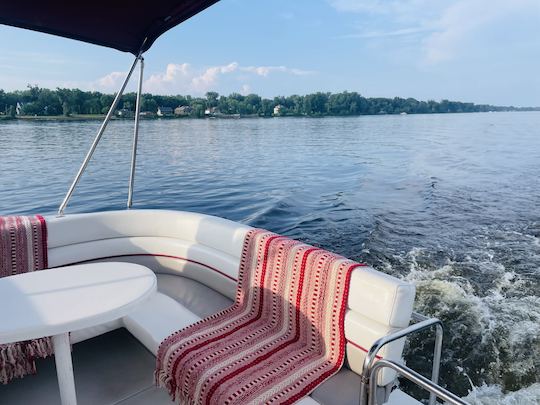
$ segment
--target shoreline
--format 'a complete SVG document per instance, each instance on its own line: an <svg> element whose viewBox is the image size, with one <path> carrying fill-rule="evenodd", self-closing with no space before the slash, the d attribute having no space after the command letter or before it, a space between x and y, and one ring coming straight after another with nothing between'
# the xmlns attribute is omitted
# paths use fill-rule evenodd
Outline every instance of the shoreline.
<svg viewBox="0 0 540 405"><path fill-rule="evenodd" d="M265 118L263 119L276 118L346 118L368 116L396 116L419 115L441 115L470 114L479 113L483 114L492 113L501 113L516 112L520 113L527 112L540 112L540 110L522 111L510 111L465 112L430 113L386 114L369 114L347 115L291 115L269 116L250 115L240 116L235 115L233 116L211 116L203 117L177 116L151 117L140 117L141 120L148 121L163 119L166 120L183 120L187 119L192 120L217 119L224 120ZM90 121L97 120L102 121L106 115L96 114L77 114L68 116L61 115L47 116L17 116L13 117L0 115L0 121L15 121L19 120L24 121ZM132 121L134 117L125 118L114 116L110 120L119 121Z"/></svg>

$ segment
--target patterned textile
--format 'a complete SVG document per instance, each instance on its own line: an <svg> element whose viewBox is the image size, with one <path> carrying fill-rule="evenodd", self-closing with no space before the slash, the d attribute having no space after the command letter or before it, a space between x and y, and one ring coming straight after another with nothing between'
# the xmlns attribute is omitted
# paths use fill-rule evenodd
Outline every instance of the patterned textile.
<svg viewBox="0 0 540 405"><path fill-rule="evenodd" d="M44 217L37 215L28 217L18 216L0 217L0 277L4 277L47 268L47 231ZM0 345L0 383L6 384L14 378L36 373L35 359L50 356L53 351L51 342L48 337L34 340Z"/></svg>
<svg viewBox="0 0 540 405"><path fill-rule="evenodd" d="M173 399L180 404L293 404L309 394L320 384L337 372L343 364L345 350L344 321L351 271L361 265L326 251L262 230L252 230L246 235L239 271L239 279L235 303L229 308L171 335L162 342L158 351L155 378L158 385L166 388Z"/></svg>

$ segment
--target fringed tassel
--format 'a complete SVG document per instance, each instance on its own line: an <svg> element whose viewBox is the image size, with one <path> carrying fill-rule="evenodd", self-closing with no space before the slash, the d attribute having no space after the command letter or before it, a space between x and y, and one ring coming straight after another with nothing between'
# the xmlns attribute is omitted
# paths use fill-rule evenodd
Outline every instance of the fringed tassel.
<svg viewBox="0 0 540 405"><path fill-rule="evenodd" d="M156 369L154 373L154 378L156 386L163 388L167 390L173 402L180 405L196 405L181 389L178 385L177 387L175 379L170 376L165 370Z"/></svg>
<svg viewBox="0 0 540 405"><path fill-rule="evenodd" d="M0 345L0 384L6 384L15 378L20 378L30 374L35 374L36 370L35 359L48 357L53 354L53 350L52 343L50 338L42 338L33 340Z"/></svg>
<svg viewBox="0 0 540 405"><path fill-rule="evenodd" d="M175 384L176 386L174 379L168 375L168 374L165 370L157 369L156 369L154 373L154 378L156 386L164 388L168 391L172 397L175 393L176 389Z"/></svg>

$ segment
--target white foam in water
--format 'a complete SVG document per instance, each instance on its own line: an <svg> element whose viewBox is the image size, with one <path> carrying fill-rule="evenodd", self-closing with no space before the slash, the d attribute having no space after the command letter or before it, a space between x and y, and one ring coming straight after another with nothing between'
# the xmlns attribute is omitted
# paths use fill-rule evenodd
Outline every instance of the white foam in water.
<svg viewBox="0 0 540 405"><path fill-rule="evenodd" d="M490 405L494 404L505 405L536 405L540 404L540 383L536 383L528 387L524 388L517 391L504 394L500 385L483 385L473 389L469 395L463 398L466 401L472 405Z"/></svg>
<svg viewBox="0 0 540 405"><path fill-rule="evenodd" d="M483 405L491 404L510 405L540 404L540 385L536 371L540 363L540 301L529 281L496 261L490 252L473 252L458 262L450 262L435 269L425 265L429 252L416 248L400 258L409 268L409 273L403 277L417 285L417 311L441 318L445 324L445 344L446 356L443 360L443 367L453 367L455 374L453 381L442 381L453 391L468 389L469 393L465 399L472 404ZM535 245L537 239L528 238ZM530 259L533 252L527 251ZM530 385L523 387L526 380ZM535 275L540 269L533 269ZM537 381L531 384L531 377ZM473 381L479 386L474 386Z"/></svg>

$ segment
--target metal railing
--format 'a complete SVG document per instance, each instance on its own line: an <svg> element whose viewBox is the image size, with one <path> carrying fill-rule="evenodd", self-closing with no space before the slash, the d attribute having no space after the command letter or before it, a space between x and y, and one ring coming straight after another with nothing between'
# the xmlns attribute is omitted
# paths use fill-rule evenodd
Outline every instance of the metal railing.
<svg viewBox="0 0 540 405"><path fill-rule="evenodd" d="M91 146L84 159L68 191L59 207L57 215L62 216L73 193L90 161L117 106L136 66L140 61L140 72L138 86L136 106L135 123L130 176L129 183L127 207L130 208L132 204L133 189L136 159L138 137L139 119L140 104L141 98L143 73L144 59L140 53L134 60L128 73L120 89L116 95L109 109L107 114L98 131Z"/></svg>
<svg viewBox="0 0 540 405"><path fill-rule="evenodd" d="M141 100L142 86L144 70L144 58L140 57L140 71L139 76L137 96L135 112L135 119L133 140L131 165L130 172L128 192L127 209L131 208L133 199L133 193L135 173L138 139L139 122L140 116Z"/></svg>
<svg viewBox="0 0 540 405"><path fill-rule="evenodd" d="M442 347L443 333L442 322L436 318L429 318L417 313L413 313L412 319L419 322L395 332L384 336L376 340L368 352L364 360L362 371L360 387L360 397L359 401L360 405L368 405L368 394L374 391L375 387L371 386L371 378L373 367L382 360L379 360L374 364L378 352L386 345L397 340L408 336L419 331L434 327L436 331L432 372L431 381L436 386L438 382ZM435 404L436 395L430 391L429 405Z"/></svg>
<svg viewBox="0 0 540 405"><path fill-rule="evenodd" d="M381 359L376 362L371 369L371 372L369 380L370 391L369 396L369 405L376 405L376 392L377 380L380 370L384 368L390 368L397 372L398 374L412 382L430 392L430 402L432 397L438 397L452 405L469 405L454 394L443 388L411 369L407 367L385 359Z"/></svg>

